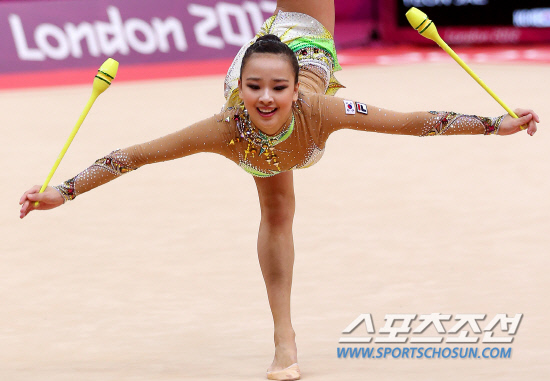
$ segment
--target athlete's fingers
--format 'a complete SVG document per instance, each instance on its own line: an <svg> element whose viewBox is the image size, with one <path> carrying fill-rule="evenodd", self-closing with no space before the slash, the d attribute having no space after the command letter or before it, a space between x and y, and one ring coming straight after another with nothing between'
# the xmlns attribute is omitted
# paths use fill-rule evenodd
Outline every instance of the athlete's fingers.
<svg viewBox="0 0 550 381"><path fill-rule="evenodd" d="M527 130L527 133L532 136L536 133L537 129L537 126L534 117L533 118L530 122L529 122Z"/></svg>
<svg viewBox="0 0 550 381"><path fill-rule="evenodd" d="M27 195L27 198L32 201L44 201L46 197L46 194L44 193L31 193Z"/></svg>
<svg viewBox="0 0 550 381"><path fill-rule="evenodd" d="M517 109L513 111L520 117L528 114L532 114L534 119L537 121L535 122L540 122L538 115L532 110L531 109L527 109L517 108Z"/></svg>
<svg viewBox="0 0 550 381"><path fill-rule="evenodd" d="M519 108L515 110L516 114L523 117L529 115L533 116L532 117L526 125L527 129L527 133L531 136L533 136L537 130L537 126L536 124L540 122L540 118L539 117L533 110L529 109L521 109Z"/></svg>
<svg viewBox="0 0 550 381"><path fill-rule="evenodd" d="M33 208L33 204L35 204L27 200L28 201L25 201L20 211L20 217L21 219L25 217Z"/></svg>
<svg viewBox="0 0 550 381"><path fill-rule="evenodd" d="M36 193L40 191L41 187L40 185L35 185L24 193L20 199L19 204L23 204L23 202L27 199L27 195L32 193Z"/></svg>
<svg viewBox="0 0 550 381"><path fill-rule="evenodd" d="M532 120L533 116L532 114L526 114L512 121L512 125L519 128L527 124Z"/></svg>
<svg viewBox="0 0 550 381"><path fill-rule="evenodd" d="M524 116L528 114L531 114L535 122L538 123L540 122L540 119L538 115L533 110L529 109L523 109L519 108L515 110L515 112L519 117Z"/></svg>

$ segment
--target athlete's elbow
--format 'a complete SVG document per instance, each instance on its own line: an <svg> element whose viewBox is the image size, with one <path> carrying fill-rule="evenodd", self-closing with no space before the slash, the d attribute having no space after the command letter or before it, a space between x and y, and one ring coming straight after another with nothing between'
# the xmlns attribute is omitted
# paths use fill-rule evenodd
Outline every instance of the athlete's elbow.
<svg viewBox="0 0 550 381"><path fill-rule="evenodd" d="M132 169L136 169L150 162L150 155L146 154L145 149L140 145L134 145L123 150L127 156L128 164L134 168Z"/></svg>

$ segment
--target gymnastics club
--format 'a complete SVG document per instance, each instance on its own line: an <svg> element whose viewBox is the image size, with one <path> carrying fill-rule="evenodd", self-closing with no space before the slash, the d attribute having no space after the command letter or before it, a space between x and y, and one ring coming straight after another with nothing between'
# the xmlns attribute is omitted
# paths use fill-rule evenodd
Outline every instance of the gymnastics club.
<svg viewBox="0 0 550 381"><path fill-rule="evenodd" d="M80 127L98 96L104 92L110 85L117 73L119 63L115 59L109 58L100 67L97 74L94 79L92 93L84 109L63 148L50 172L40 190L39 193L43 193L49 183ZM34 204L36 208L39 204L37 200Z"/></svg>
<svg viewBox="0 0 550 381"><path fill-rule="evenodd" d="M435 26L432 20L429 20L427 15L413 6L406 14L407 19L413 28L418 31L420 35L434 41L446 52L480 85L514 118L519 118L483 81L461 60L461 59L443 40L439 35ZM520 125L521 130L526 128Z"/></svg>

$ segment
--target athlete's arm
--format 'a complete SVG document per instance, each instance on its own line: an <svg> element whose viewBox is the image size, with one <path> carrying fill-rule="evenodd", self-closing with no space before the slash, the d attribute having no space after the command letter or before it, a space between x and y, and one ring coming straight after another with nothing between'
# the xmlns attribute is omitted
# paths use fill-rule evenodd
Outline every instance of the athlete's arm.
<svg viewBox="0 0 550 381"><path fill-rule="evenodd" d="M536 130L536 124L539 120L538 115L531 110L519 109L515 111L521 118L515 119L507 115L496 117L485 117L445 111L415 112L405 113L392 111L350 100L335 97L319 96L319 108L321 112L321 129L324 140L333 132L340 129L351 129L391 134L426 136L440 135L491 134L507 135L519 131L522 125L528 125L527 132L532 136Z"/></svg>
<svg viewBox="0 0 550 381"><path fill-rule="evenodd" d="M226 114L218 114L179 131L151 141L115 151L97 160L89 167L74 177L57 186L47 188L43 194L37 194L41 186L35 186L27 191L20 199L21 209L20 218L22 218L32 210L36 209L43 210L50 209L60 205L65 201L73 199L77 196L114 179L128 172L135 170L144 165L171 160L202 152L210 152L219 154L232 159L233 152L226 143L231 140L230 125ZM37 208L33 205L35 201L41 201Z"/></svg>

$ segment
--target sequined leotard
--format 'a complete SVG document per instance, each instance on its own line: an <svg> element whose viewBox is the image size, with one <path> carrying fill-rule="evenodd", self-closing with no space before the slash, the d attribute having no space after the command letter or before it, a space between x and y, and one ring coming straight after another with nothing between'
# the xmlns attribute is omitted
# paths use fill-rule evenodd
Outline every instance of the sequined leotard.
<svg viewBox="0 0 550 381"><path fill-rule="evenodd" d="M253 175L259 177L270 177L282 172L311 166L321 158L328 138L334 131L345 128L366 131L423 136L461 134L495 134L498 130L502 117L490 118L447 112L424 112L400 113L332 96L341 86L332 74L339 68L331 34L320 23L307 15L281 12L266 21L256 38L267 33L276 34L296 52L300 66L299 78L300 86L300 95L284 127L276 136L265 135L251 123L235 89L242 55L249 44L245 45L229 69L225 83L226 104L222 112L174 133L149 142L114 151L98 160L94 164L71 179L55 187L67 201L74 197L144 165L183 157L201 152L211 152L225 156Z"/></svg>

